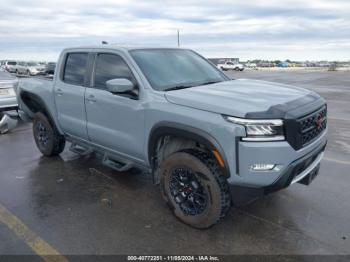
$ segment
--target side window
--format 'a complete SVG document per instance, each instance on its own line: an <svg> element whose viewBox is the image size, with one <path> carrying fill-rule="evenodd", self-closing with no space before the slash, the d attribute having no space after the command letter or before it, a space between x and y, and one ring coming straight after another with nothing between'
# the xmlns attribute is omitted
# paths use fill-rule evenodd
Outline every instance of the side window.
<svg viewBox="0 0 350 262"><path fill-rule="evenodd" d="M119 55L111 54L99 54L97 57L96 66L95 68L94 87L102 89L106 89L106 81L117 78L125 78L133 82L136 86L136 81L130 69L126 63Z"/></svg>
<svg viewBox="0 0 350 262"><path fill-rule="evenodd" d="M66 59L66 60L63 77L63 81L70 84L83 86L84 85L84 81L87 68L88 54L86 53L68 53Z"/></svg>

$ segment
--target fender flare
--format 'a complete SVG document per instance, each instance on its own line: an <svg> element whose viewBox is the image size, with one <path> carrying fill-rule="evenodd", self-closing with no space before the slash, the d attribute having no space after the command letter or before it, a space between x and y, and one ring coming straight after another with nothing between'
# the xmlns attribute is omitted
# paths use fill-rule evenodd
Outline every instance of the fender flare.
<svg viewBox="0 0 350 262"><path fill-rule="evenodd" d="M26 91L21 91L19 95L20 98L22 103L34 114L39 111L45 114L48 118L51 123L54 124L61 134L63 134L59 126L56 122L54 117L53 117L51 113L48 109L49 108L41 97L36 94ZM34 103L40 107L34 112L32 110L32 106L34 105L31 106L27 104L30 100L34 101Z"/></svg>
<svg viewBox="0 0 350 262"><path fill-rule="evenodd" d="M183 138L189 139L199 143L205 146L211 150L217 150L223 159L224 161L224 173L225 177L230 177L230 172L227 159L223 149L214 137L202 130L194 127L172 122L168 122L164 121L157 124L152 128L149 136L148 143L148 160L152 169L154 165L152 157L155 150L156 144L158 139L163 136L170 135L177 136Z"/></svg>

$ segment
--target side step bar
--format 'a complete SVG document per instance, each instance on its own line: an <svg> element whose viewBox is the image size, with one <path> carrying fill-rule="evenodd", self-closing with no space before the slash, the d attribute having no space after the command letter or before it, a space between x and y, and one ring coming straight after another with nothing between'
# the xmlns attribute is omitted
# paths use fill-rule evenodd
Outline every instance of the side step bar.
<svg viewBox="0 0 350 262"><path fill-rule="evenodd" d="M71 151L82 156L88 155L89 154L93 152L93 150L89 148L86 148L82 146L75 144L77 143L72 143L69 149Z"/></svg>
<svg viewBox="0 0 350 262"><path fill-rule="evenodd" d="M105 165L119 172L127 171L133 167L133 163L131 162L126 162L124 163L118 160L112 158L106 154L105 153L102 162Z"/></svg>
<svg viewBox="0 0 350 262"><path fill-rule="evenodd" d="M130 169L134 166L133 162L126 160L121 159L111 156L110 154L104 153L103 155L102 164L103 164L119 172L123 172L126 171ZM85 156L95 151L91 148L87 146L78 145L77 143L72 142L71 146L70 146L69 150L81 156Z"/></svg>

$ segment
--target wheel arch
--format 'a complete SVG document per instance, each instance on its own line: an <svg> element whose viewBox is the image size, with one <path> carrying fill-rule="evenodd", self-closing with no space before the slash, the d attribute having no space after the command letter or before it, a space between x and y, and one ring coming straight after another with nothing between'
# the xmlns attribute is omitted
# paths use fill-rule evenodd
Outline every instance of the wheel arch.
<svg viewBox="0 0 350 262"><path fill-rule="evenodd" d="M158 141L163 137L168 136L172 136L189 140L200 144L204 146L213 152L217 151L221 157L224 163L223 170L225 177L230 177L230 172L227 159L225 155L224 150L214 137L202 130L195 127L185 125L171 122L162 122L155 125L151 130L148 141L148 160L152 169L155 167L154 157L156 152L157 146Z"/></svg>
<svg viewBox="0 0 350 262"><path fill-rule="evenodd" d="M26 91L21 91L20 95L20 99L23 104L30 112L30 116L33 117L35 113L40 112L44 114L45 114L51 123L54 124L61 134L63 134L61 131L49 109L49 108L41 97L36 94Z"/></svg>

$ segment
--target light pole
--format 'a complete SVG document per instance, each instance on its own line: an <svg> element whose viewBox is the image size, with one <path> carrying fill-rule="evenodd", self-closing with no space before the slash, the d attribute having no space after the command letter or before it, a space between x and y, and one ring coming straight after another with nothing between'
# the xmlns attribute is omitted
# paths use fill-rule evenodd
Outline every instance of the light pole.
<svg viewBox="0 0 350 262"><path fill-rule="evenodd" d="M181 30L177 29L177 46L180 47L180 31Z"/></svg>

